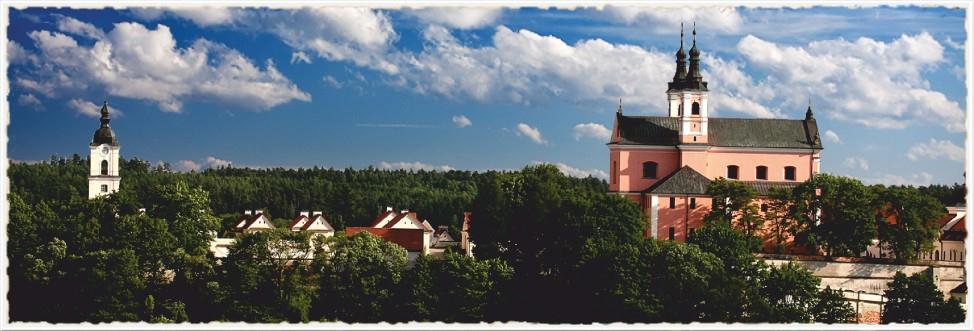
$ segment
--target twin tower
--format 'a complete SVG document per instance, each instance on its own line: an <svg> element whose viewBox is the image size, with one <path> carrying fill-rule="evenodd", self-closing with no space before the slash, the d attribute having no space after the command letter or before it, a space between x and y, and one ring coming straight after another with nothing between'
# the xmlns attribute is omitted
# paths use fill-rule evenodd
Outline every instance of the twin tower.
<svg viewBox="0 0 974 331"><path fill-rule="evenodd" d="M681 22L680 47L676 54L676 69L673 79L668 85L667 95L668 99L668 111L669 117L680 117L680 144L707 144L708 130L708 93L707 82L703 80L700 69L700 52L697 47L695 25L692 34L692 45L689 51L689 68L687 62L687 55L684 50L683 39L683 27Z"/></svg>

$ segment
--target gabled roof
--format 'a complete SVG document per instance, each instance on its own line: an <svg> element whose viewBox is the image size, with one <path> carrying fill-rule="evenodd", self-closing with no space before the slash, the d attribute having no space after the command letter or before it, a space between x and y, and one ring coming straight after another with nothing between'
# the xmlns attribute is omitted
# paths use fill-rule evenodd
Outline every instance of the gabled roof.
<svg viewBox="0 0 974 331"><path fill-rule="evenodd" d="M662 194L678 194L705 195L710 182L709 179L692 168L688 166L683 167L658 181L644 191L645 193Z"/></svg>
<svg viewBox="0 0 974 331"><path fill-rule="evenodd" d="M321 214L317 214L308 218L308 220L301 228L302 231L308 230L313 226L320 220L321 224L325 229L317 229L311 231L334 231L334 229Z"/></svg>
<svg viewBox="0 0 974 331"><path fill-rule="evenodd" d="M252 226L255 222L263 217L263 213L257 213L253 215L244 215L242 218L238 220L236 228L241 230L248 229ZM271 221L266 222L269 228L275 228ZM241 226L240 222L246 222Z"/></svg>
<svg viewBox="0 0 974 331"><path fill-rule="evenodd" d="M307 220L308 218L309 217L302 215L300 215L298 216L291 221L293 222L289 224L288 228L290 229L294 229L296 225L297 225L303 220ZM307 221L306 223L301 226L308 224L307 223Z"/></svg>
<svg viewBox="0 0 974 331"><path fill-rule="evenodd" d="M708 145L721 147L823 149L819 137L816 120L718 118L710 117L708 121ZM627 116L617 113L617 121L619 132L619 138L615 143L626 145L676 146L680 144L679 137L680 118L676 117L646 116Z"/></svg>
<svg viewBox="0 0 974 331"><path fill-rule="evenodd" d="M392 215L397 215L396 211L388 210L387 211L381 214L372 222L371 227L375 227Z"/></svg>

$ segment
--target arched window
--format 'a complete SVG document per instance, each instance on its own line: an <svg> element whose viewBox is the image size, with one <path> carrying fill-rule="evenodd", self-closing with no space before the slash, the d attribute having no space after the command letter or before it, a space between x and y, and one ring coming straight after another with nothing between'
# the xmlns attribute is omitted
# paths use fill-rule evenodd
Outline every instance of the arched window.
<svg viewBox="0 0 974 331"><path fill-rule="evenodd" d="M657 163L655 162L649 161L643 163L643 178L656 179L657 177Z"/></svg>
<svg viewBox="0 0 974 331"><path fill-rule="evenodd" d="M611 168L612 174L612 183L614 184L618 184L618 175L617 171L618 165L618 161L613 161L612 164L612 170Z"/></svg>
<svg viewBox="0 0 974 331"><path fill-rule="evenodd" d="M787 180L792 181L796 180L796 168L793 166L786 166L784 169L784 179Z"/></svg>
<svg viewBox="0 0 974 331"><path fill-rule="evenodd" d="M935 260L940 260L940 255L939 250L935 250L934 257L935 255Z"/></svg>
<svg viewBox="0 0 974 331"><path fill-rule="evenodd" d="M683 103L681 102L678 106L678 116L683 116Z"/></svg>
<svg viewBox="0 0 974 331"><path fill-rule="evenodd" d="M694 102L692 105L692 110L691 114L694 115L700 115L700 106L698 102Z"/></svg>
<svg viewBox="0 0 974 331"><path fill-rule="evenodd" d="M108 161L106 160L102 160L101 165L101 175L108 175Z"/></svg>
<svg viewBox="0 0 974 331"><path fill-rule="evenodd" d="M736 165L731 165L727 166L727 178L730 179L738 179L739 177L738 172L739 174L739 167Z"/></svg>
<svg viewBox="0 0 974 331"><path fill-rule="evenodd" d="M767 180L767 167L765 166L757 166L756 171L756 179L761 180Z"/></svg>

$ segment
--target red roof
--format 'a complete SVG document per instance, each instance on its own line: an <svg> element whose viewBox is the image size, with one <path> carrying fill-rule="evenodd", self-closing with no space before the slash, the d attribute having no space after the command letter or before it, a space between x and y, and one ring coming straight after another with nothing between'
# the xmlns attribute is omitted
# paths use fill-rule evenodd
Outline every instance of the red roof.
<svg viewBox="0 0 974 331"><path fill-rule="evenodd" d="M258 214L250 215L245 215L237 221L238 225L241 221L247 220L247 223L244 224L244 226L239 228L240 229L247 229L257 220L262 216L262 213L256 213Z"/></svg>
<svg viewBox="0 0 974 331"><path fill-rule="evenodd" d="M422 229L377 228L368 227L345 227L346 235L350 236L360 232L366 232L384 239L385 240L396 244L404 248L408 251L418 252L424 250L424 238L425 234Z"/></svg>
<svg viewBox="0 0 974 331"><path fill-rule="evenodd" d="M314 224L318 217L319 216L324 217L320 215L322 214L317 214L309 218L308 222L307 222L302 226L301 230L306 230L311 227L310 226Z"/></svg>
<svg viewBox="0 0 974 331"><path fill-rule="evenodd" d="M373 222L370 226L373 227L377 226L379 223L389 215L392 214L396 214L396 212L394 211L386 211L378 216Z"/></svg>
<svg viewBox="0 0 974 331"><path fill-rule="evenodd" d="M966 219L966 216L962 216L950 229L947 230L950 231L961 232L965 232L966 234L966 227L965 223Z"/></svg>
<svg viewBox="0 0 974 331"><path fill-rule="evenodd" d="M307 216L301 215L300 215L293 219L293 220L288 227L289 229L293 229L295 225L299 223L302 219L307 218Z"/></svg>

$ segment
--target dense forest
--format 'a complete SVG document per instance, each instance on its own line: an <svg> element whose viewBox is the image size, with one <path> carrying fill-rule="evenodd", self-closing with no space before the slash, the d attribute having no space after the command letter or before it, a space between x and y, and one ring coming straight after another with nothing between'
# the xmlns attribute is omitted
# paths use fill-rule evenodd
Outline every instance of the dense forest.
<svg viewBox="0 0 974 331"><path fill-rule="evenodd" d="M866 236L878 236L902 249L901 256L910 257L929 240L929 216L938 214L960 186L936 188L937 198L916 188L866 186L850 178L822 175L790 192L776 192L776 211L758 218L752 202L755 193L737 182L716 180L708 190L721 204L707 218L707 223L685 244L644 237L645 217L635 203L607 192L603 180L565 177L554 166L538 165L511 172L425 172L312 169L212 169L197 173L179 173L135 159L124 160L122 190L105 198L86 200L87 161L77 157L35 164L12 164L9 173L11 185L8 237L10 319L17 321L92 322L120 321L179 322L234 321L263 322L345 321L350 322L443 321L447 322L528 321L557 323L624 322L802 322L843 323L855 321L855 311L837 290L819 288L820 280L798 265L769 266L754 256L762 241L752 229L770 221L793 233L800 243L836 256L860 252ZM367 224L385 206L414 209L434 224L458 225L461 212L472 211L471 237L477 244L476 259L453 253L407 263L405 249L364 233L311 241L306 234L284 229L240 236L225 259L216 260L207 250L210 233L226 228L226 219L245 209L264 209L276 218L289 218L301 210L323 210L336 227ZM892 282L886 296L901 298L885 306L884 322L961 322L965 314L956 300L944 300L930 277L902 275ZM877 205L886 213L920 209L921 213L903 213L905 228L883 227L877 224ZM311 261L293 262L288 257L315 252ZM823 210L823 219L809 219L810 210ZM854 199L854 206L834 202Z"/></svg>

